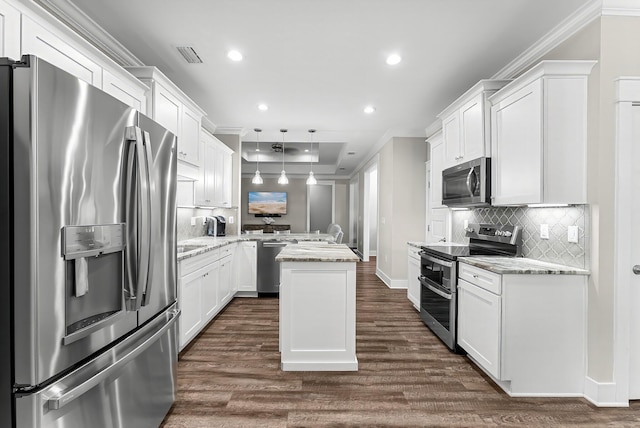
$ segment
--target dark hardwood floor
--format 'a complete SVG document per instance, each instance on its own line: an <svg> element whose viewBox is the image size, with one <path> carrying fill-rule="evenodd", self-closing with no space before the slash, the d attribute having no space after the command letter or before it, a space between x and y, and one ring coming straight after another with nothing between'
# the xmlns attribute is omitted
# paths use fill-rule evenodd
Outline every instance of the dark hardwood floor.
<svg viewBox="0 0 640 428"><path fill-rule="evenodd" d="M582 398L509 398L464 356L451 353L420 321L418 315L406 298L406 290L390 290L375 275L375 262L358 263L357 284L357 349L359 372L282 372L279 368L278 337L278 299L236 298L183 353L179 362L177 401L161 426L165 428L188 427L277 427L364 426L422 427L443 426L470 427L495 426L548 427L570 426L589 427L640 427L640 402L633 402L630 408L597 408Z"/></svg>

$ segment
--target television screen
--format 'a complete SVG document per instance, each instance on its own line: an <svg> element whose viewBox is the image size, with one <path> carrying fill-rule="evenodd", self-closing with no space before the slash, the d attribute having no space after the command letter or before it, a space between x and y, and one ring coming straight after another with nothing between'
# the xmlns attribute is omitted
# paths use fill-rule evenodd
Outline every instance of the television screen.
<svg viewBox="0 0 640 428"><path fill-rule="evenodd" d="M286 214L287 204L287 192L248 192L248 214L260 214L264 215L273 214Z"/></svg>

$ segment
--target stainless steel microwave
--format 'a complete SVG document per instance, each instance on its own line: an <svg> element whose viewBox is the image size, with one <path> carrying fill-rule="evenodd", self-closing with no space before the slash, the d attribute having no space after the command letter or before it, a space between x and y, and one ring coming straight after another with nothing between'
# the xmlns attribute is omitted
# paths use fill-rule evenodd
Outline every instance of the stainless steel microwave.
<svg viewBox="0 0 640 428"><path fill-rule="evenodd" d="M450 207L481 207L490 205L491 173L491 158L483 157L443 170L442 175L442 190L443 204Z"/></svg>

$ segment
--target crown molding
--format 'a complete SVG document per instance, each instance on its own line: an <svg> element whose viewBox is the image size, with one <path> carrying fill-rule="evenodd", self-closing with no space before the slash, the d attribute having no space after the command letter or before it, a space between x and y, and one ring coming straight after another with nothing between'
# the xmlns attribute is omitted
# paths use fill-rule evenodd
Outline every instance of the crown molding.
<svg viewBox="0 0 640 428"><path fill-rule="evenodd" d="M134 66L142 66L145 64L141 61L104 29L69 0L32 0L66 24L67 26L108 56L121 66L125 67Z"/></svg>
<svg viewBox="0 0 640 428"><path fill-rule="evenodd" d="M602 0L603 5L602 10L602 16L632 16L636 17L640 16L640 0Z"/></svg>
<svg viewBox="0 0 640 428"><path fill-rule="evenodd" d="M533 65L538 61L547 53L562 43L602 15L603 11L603 0L592 0L579 9L555 27L525 51L491 77L491 79L512 79ZM631 1L638 4L638 0L626 0ZM618 2L624 2L625 0L615 0Z"/></svg>
<svg viewBox="0 0 640 428"><path fill-rule="evenodd" d="M235 135L244 136L248 132L245 128L241 127L217 127L215 131L216 134Z"/></svg>

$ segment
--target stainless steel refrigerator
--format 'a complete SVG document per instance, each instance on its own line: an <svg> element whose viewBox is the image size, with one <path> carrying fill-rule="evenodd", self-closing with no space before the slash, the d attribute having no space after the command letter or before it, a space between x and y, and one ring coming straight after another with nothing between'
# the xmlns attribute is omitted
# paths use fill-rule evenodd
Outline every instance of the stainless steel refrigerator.
<svg viewBox="0 0 640 428"><path fill-rule="evenodd" d="M0 58L0 356L0 427L36 428L59 427L158 427L174 401L178 343L176 293L176 229L175 206L176 172L176 137L149 118L98 89L34 56L25 56L18 62Z"/></svg>

